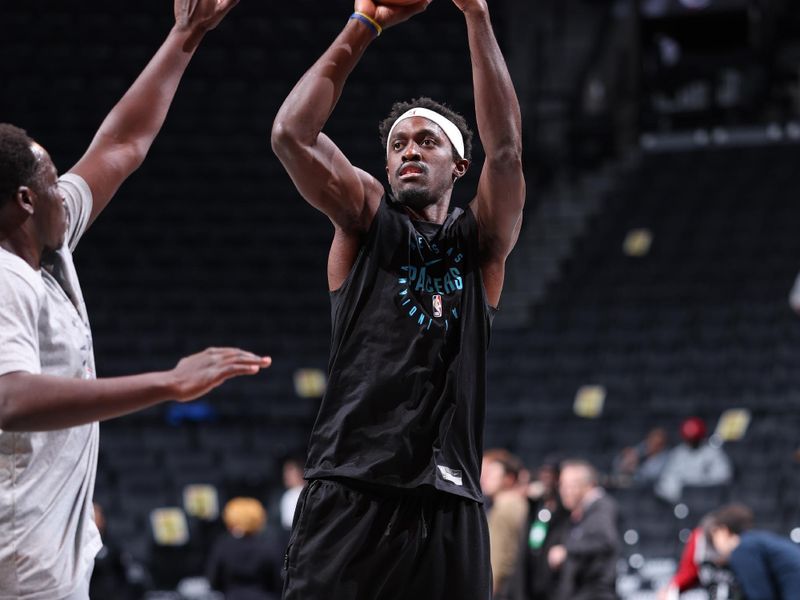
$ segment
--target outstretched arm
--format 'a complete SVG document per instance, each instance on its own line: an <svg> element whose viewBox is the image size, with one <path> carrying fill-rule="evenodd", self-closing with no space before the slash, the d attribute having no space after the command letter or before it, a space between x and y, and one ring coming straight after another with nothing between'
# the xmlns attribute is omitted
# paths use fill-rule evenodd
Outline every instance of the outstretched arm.
<svg viewBox="0 0 800 600"><path fill-rule="evenodd" d="M368 229L384 189L376 179L353 166L337 146L322 131L340 97L345 82L376 35L375 27L358 19L350 19L342 32L314 65L303 76L283 103L275 119L271 135L272 148L286 169L302 196L312 205L327 215L338 230L348 234L361 232ZM417 4L404 7L377 6L372 0L356 0L354 9L386 28L398 23L425 9L431 0L422 0Z"/></svg>
<svg viewBox="0 0 800 600"><path fill-rule="evenodd" d="M123 181L141 165L164 121L186 67L206 32L214 28L240 0L175 0L175 25L165 41L148 65L103 122L85 154L70 171L79 175L88 183L93 195L93 204L90 220L90 224L107 205Z"/></svg>
<svg viewBox="0 0 800 600"><path fill-rule="evenodd" d="M271 364L271 359L233 348L212 348L183 359L172 370L124 377L89 380L83 380L49 376L17 371L0 376L0 431L42 431L62 429L117 417L169 400L188 401L202 396L232 377L255 374Z"/></svg>
<svg viewBox="0 0 800 600"><path fill-rule="evenodd" d="M504 59L496 40L490 19L487 0L452 0L465 15L471 57L478 133L486 156L473 206L479 226L483 259L483 272L488 302L494 306L498 304L503 284L505 259L511 251L519 234L525 197L525 184L522 167L521 116L518 100Z"/></svg>

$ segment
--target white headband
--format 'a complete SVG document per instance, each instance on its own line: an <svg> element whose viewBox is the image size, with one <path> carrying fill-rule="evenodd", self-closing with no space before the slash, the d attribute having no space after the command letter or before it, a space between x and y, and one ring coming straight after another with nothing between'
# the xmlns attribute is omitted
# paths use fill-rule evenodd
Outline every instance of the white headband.
<svg viewBox="0 0 800 600"><path fill-rule="evenodd" d="M456 125L444 116L434 111L424 108L413 108L400 116L394 123L391 128L387 137L387 154L389 153L392 141L391 137L394 130L401 121L416 116L425 118L437 124L443 131L448 138L460 157L463 158L465 153L464 142L462 133Z"/></svg>

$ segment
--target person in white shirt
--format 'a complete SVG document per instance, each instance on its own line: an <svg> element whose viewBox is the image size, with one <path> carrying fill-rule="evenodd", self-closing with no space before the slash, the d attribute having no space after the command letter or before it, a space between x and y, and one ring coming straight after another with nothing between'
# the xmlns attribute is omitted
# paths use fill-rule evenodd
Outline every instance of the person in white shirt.
<svg viewBox="0 0 800 600"><path fill-rule="evenodd" d="M256 373L271 360L234 348L213 348L183 359L171 370L117 378L96 379L90 326L72 255L81 237L127 177L140 165L164 120L183 72L204 34L217 25L238 0L175 0L176 24L148 66L106 118L84 156L60 179L49 154L20 128L0 123L0 541L0 600L88 600L88 586L95 555L102 545L94 522L92 500L98 452L98 422L170 400L188 401L204 394L231 377Z"/></svg>
<svg viewBox="0 0 800 600"><path fill-rule="evenodd" d="M285 489L280 500L280 517L281 525L285 531L290 531L292 527L296 507L301 493L306 483L303 474L303 470L304 460L298 457L289 457L284 461L283 468L283 482Z"/></svg>
<svg viewBox="0 0 800 600"><path fill-rule="evenodd" d="M662 499L674 503L680 500L684 485L703 486L710 486L730 483L733 472L730 460L722 449L705 441L707 432L704 421L697 417L691 417L683 421L680 431L683 443L672 449L660 476L655 485L655 492Z"/></svg>

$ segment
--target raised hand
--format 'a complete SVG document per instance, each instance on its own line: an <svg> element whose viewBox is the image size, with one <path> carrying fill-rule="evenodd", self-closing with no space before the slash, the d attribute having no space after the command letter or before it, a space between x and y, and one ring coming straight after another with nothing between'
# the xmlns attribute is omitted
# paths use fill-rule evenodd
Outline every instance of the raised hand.
<svg viewBox="0 0 800 600"><path fill-rule="evenodd" d="M215 28L233 7L237 5L240 0L175 0L174 7L176 26L179 30L185 30L196 29L202 31L208 31Z"/></svg>
<svg viewBox="0 0 800 600"><path fill-rule="evenodd" d="M246 375L255 375L263 368L269 367L271 363L271 358L263 357L235 348L209 348L204 351L182 359L171 372L176 400L186 402L204 395L231 378Z"/></svg>
<svg viewBox="0 0 800 600"><path fill-rule="evenodd" d="M372 0L355 0L354 10L367 15L379 23L384 29L400 23L425 10L432 0L421 0L415 4L400 6L394 6L378 4Z"/></svg>

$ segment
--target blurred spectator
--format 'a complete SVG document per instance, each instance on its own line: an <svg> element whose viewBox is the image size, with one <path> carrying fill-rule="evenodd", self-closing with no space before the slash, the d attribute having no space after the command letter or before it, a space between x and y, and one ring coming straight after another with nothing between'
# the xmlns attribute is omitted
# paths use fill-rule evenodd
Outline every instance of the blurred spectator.
<svg viewBox="0 0 800 600"><path fill-rule="evenodd" d="M800 549L789 540L770 532L752 530L752 511L743 505L730 505L713 512L709 526L709 534L714 547L723 561L727 562L748 600L800 600Z"/></svg>
<svg viewBox="0 0 800 600"><path fill-rule="evenodd" d="M614 461L613 470L615 484L626 486L632 484L645 486L654 484L660 477L669 457L667 431L663 428L655 428L649 432L644 440L635 446L623 449Z"/></svg>
<svg viewBox="0 0 800 600"><path fill-rule="evenodd" d="M677 600L682 593L697 587L704 589L708 594L710 600L738 600L742 598L738 585L735 581L733 574L725 566L720 564L720 558L708 538L708 526L710 519L710 514L702 520L700 525L692 531L684 547L677 571L667 586L660 590L658 594L658 600Z"/></svg>
<svg viewBox="0 0 800 600"><path fill-rule="evenodd" d="M552 600L616 600L616 564L620 546L617 505L598 484L598 475L594 467L585 461L570 460L562 463L559 485L559 492L563 505L570 513L570 525L564 544L553 546L548 552L548 561L551 568L559 571L557 592L552 596Z"/></svg>
<svg viewBox="0 0 800 600"><path fill-rule="evenodd" d="M671 450L666 464L655 486L655 490L658 496L672 503L680 501L684 485L701 486L710 486L730 483L732 475L732 468L729 458L721 448L705 442L707 431L704 421L697 417L690 417L683 422L680 431L683 443Z"/></svg>
<svg viewBox="0 0 800 600"><path fill-rule="evenodd" d="M789 298L789 303L791 307L796 313L800 314L800 275L799 273L796 279L791 290Z"/></svg>
<svg viewBox="0 0 800 600"><path fill-rule="evenodd" d="M263 506L256 498L233 498L226 505L222 517L229 532L218 539L212 549L207 568L207 575L210 583L213 588L224 593L227 600L278 600L282 589L281 574L282 563L280 546L270 536L262 534L266 524L267 515Z"/></svg>
<svg viewBox="0 0 800 600"><path fill-rule="evenodd" d="M288 457L283 464L283 482L285 489L280 501L280 517L281 525L285 531L290 531L292 526L295 510L301 491L305 485L304 472L304 467L305 459L298 457Z"/></svg>
<svg viewBox="0 0 800 600"><path fill-rule="evenodd" d="M494 596L499 599L507 597L511 576L515 568L519 551L519 541L527 512L527 503L523 490L518 485L520 473L523 469L521 461L506 450L494 449L486 452L483 457L480 482L482 491L489 503L487 515L490 545L490 558L492 570Z"/></svg>
<svg viewBox="0 0 800 600"><path fill-rule="evenodd" d="M527 518L521 534L519 555L510 596L515 600L550 600L554 595L558 581L556 572L552 570L548 564L548 554L551 547L563 544L569 521L569 514L563 506L558 495L558 483L560 471L559 461L553 457L545 460L538 470L536 480L527 485L528 507Z"/></svg>
<svg viewBox="0 0 800 600"><path fill-rule="evenodd" d="M144 570L139 565L134 565L132 559L123 553L114 540L107 535L105 519L101 506L94 502L94 519L101 536L103 546L95 557L95 565L91 577L89 594L91 599L99 599L132 600L140 598L144 592ZM139 574L138 581L134 581L135 577L129 577L129 567L131 572Z"/></svg>

